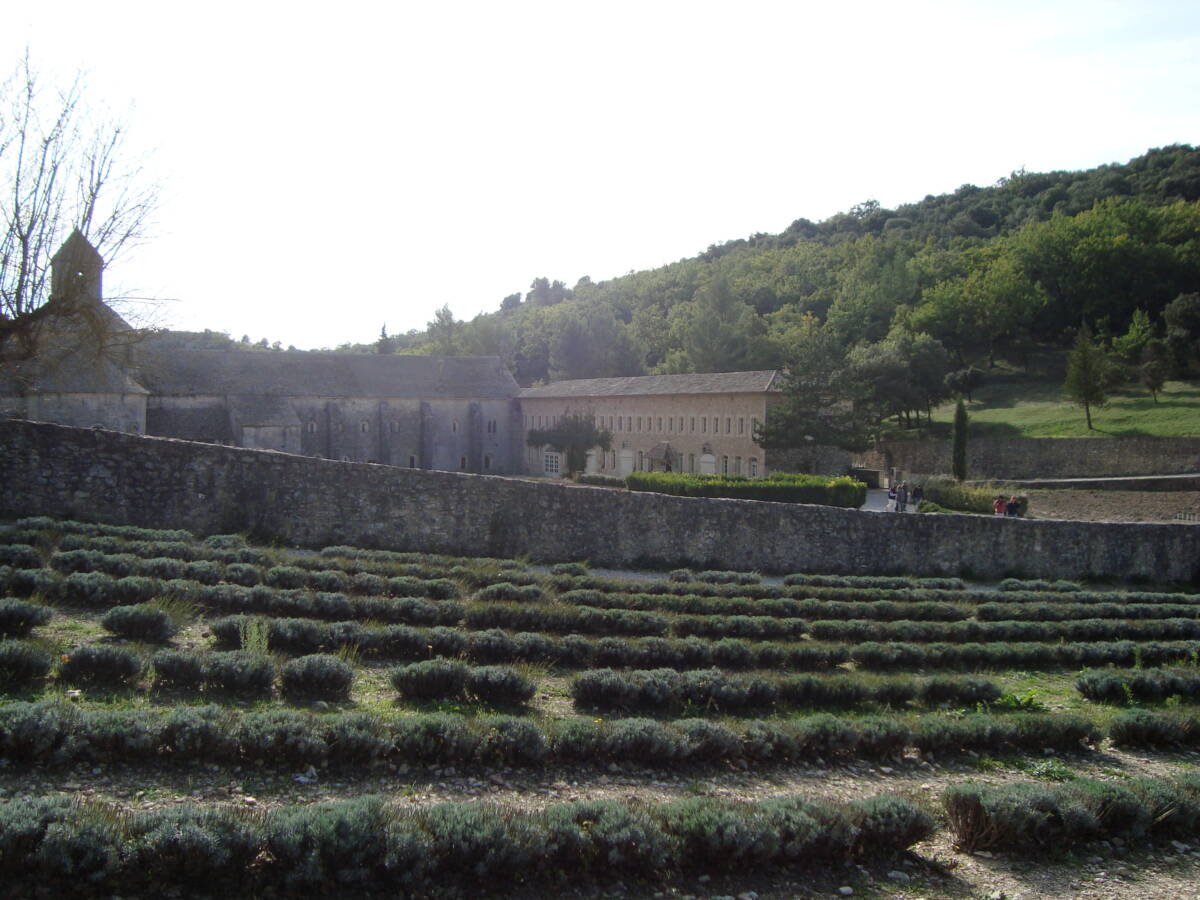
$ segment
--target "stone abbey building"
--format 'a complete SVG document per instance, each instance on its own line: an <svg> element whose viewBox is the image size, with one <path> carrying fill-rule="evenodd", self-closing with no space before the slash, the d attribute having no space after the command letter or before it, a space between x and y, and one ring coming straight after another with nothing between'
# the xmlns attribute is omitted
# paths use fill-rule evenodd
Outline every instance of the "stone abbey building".
<svg viewBox="0 0 1200 900"><path fill-rule="evenodd" d="M549 427L563 415L587 415L613 434L613 450L589 454L588 471L619 475L638 470L765 475L764 455L751 436L779 394L779 375L774 371L587 379L522 389L497 357L434 357L230 349L191 349L166 334L132 330L102 299L102 258L77 231L53 259L52 296L71 296L70 315L48 317L41 325L34 353L12 352L0 360L0 416L317 456L337 460L489 474L563 475L563 458L548 448L526 446L528 430Z"/></svg>

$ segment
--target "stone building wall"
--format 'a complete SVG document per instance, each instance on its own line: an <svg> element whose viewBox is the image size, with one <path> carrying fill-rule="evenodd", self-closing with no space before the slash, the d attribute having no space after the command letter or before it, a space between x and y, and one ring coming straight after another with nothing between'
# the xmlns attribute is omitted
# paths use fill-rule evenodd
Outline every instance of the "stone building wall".
<svg viewBox="0 0 1200 900"><path fill-rule="evenodd" d="M586 559L597 565L624 566L640 563L773 571L823 571L857 573L969 574L980 577L1108 577L1200 582L1200 527L1192 525L1140 525L1046 521L967 516L897 516L813 506L684 498L456 473L377 466L20 421L0 421L0 517L37 514L157 527L181 527L202 534L238 531L308 546L339 544L558 560Z"/></svg>

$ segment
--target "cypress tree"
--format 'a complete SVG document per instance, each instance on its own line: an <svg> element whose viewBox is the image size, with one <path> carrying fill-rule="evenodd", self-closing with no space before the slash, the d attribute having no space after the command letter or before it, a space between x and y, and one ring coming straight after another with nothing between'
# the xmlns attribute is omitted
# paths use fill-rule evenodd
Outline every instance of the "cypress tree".
<svg viewBox="0 0 1200 900"><path fill-rule="evenodd" d="M952 440L952 469L954 477L959 481L965 480L967 468L967 437L968 417L963 400L960 397L957 403L953 425Z"/></svg>

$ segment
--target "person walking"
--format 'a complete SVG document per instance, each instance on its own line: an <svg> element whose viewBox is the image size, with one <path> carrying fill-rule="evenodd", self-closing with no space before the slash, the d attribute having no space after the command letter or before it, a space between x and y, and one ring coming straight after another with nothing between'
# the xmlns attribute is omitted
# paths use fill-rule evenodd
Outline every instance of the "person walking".
<svg viewBox="0 0 1200 900"><path fill-rule="evenodd" d="M993 502L993 515L1002 516L1006 514L1006 504L1003 496L998 495Z"/></svg>
<svg viewBox="0 0 1200 900"><path fill-rule="evenodd" d="M901 482L897 490L897 510L900 512L905 512L909 496L908 487L906 482Z"/></svg>

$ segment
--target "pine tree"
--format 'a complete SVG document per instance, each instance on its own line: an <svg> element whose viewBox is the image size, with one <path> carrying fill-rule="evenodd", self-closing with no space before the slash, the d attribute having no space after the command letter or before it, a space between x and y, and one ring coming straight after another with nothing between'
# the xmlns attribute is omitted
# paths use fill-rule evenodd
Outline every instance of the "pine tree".
<svg viewBox="0 0 1200 900"><path fill-rule="evenodd" d="M968 415L963 401L961 397L957 402L953 424L952 443L952 469L954 477L959 481L963 481L966 477L967 467L967 441Z"/></svg>

